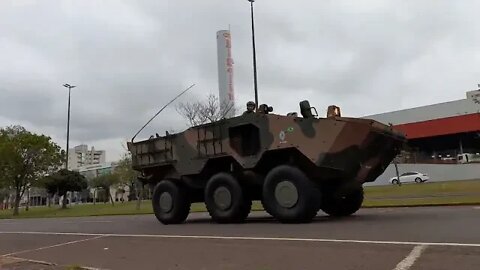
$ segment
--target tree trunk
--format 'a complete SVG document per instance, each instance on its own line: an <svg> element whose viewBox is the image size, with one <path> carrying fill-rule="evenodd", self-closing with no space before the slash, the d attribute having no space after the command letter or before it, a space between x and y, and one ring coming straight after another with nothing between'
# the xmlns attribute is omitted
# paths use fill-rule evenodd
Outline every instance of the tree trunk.
<svg viewBox="0 0 480 270"><path fill-rule="evenodd" d="M20 194L20 190L17 189L15 193L14 203L14 207L13 216L18 216L19 214L19 207L21 198Z"/></svg>
<svg viewBox="0 0 480 270"><path fill-rule="evenodd" d="M30 190L31 189L27 188L27 201L25 211L29 211L30 201Z"/></svg>
<svg viewBox="0 0 480 270"><path fill-rule="evenodd" d="M112 195L110 191L110 188L108 188L108 195L111 201L113 207L114 205L114 201Z"/></svg>
<svg viewBox="0 0 480 270"><path fill-rule="evenodd" d="M63 196L62 209L67 209L67 194L66 192Z"/></svg>
<svg viewBox="0 0 480 270"><path fill-rule="evenodd" d="M137 188L137 199L136 210L140 210L141 203L142 199L143 191L143 185L139 188Z"/></svg>
<svg viewBox="0 0 480 270"><path fill-rule="evenodd" d="M4 209L4 210L8 210L9 209L10 195L9 193L8 195L5 202Z"/></svg>
<svg viewBox="0 0 480 270"><path fill-rule="evenodd" d="M47 195L47 199L46 197L47 201L47 205L50 209L51 205L51 197L48 193Z"/></svg>

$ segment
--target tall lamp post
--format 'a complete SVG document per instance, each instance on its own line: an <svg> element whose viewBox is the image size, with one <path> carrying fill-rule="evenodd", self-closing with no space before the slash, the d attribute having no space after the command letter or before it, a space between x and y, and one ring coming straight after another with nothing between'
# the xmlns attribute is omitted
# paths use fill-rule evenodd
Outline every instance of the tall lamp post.
<svg viewBox="0 0 480 270"><path fill-rule="evenodd" d="M67 128L67 138L66 155L66 169L68 170L69 151L69 135L70 117L70 105L71 89L76 87L69 84L64 84L63 86L67 88L68 88L69 93L68 98L68 109Z"/></svg>
<svg viewBox="0 0 480 270"><path fill-rule="evenodd" d="M251 16L252 36L253 56L254 81L255 98L256 110L258 110L258 94L257 75L256 58L256 54L255 35L254 16L254 8L253 3L256 1L254 0L246 0L250 2L251 10Z"/></svg>

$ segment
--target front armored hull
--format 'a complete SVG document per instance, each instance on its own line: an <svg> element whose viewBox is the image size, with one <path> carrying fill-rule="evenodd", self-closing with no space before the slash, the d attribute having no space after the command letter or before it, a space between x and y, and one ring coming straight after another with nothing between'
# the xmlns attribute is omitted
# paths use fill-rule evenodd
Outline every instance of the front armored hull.
<svg viewBox="0 0 480 270"><path fill-rule="evenodd" d="M375 181L386 169L388 166L400 152L405 141L404 135L383 124L370 120L348 119L343 119L344 126L329 151L317 159L317 166L333 168L339 171L343 178L354 179L358 182L362 183Z"/></svg>

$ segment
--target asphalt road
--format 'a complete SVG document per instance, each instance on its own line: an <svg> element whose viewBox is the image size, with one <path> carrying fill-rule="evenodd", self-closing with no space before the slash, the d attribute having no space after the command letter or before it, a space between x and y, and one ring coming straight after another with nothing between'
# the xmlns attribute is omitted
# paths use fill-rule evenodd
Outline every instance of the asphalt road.
<svg viewBox="0 0 480 270"><path fill-rule="evenodd" d="M354 216L342 219L330 219L320 213L314 222L307 224L280 224L261 212L252 213L246 224L222 225L211 223L206 214L191 214L186 224L163 226L152 216L118 216L114 217L5 220L0 220L0 254L5 258L13 257L50 262L61 265L81 265L104 269L253 269L257 270L280 269L391 269L399 270L416 269L450 269L461 270L480 269L480 207L449 207L362 209Z"/></svg>

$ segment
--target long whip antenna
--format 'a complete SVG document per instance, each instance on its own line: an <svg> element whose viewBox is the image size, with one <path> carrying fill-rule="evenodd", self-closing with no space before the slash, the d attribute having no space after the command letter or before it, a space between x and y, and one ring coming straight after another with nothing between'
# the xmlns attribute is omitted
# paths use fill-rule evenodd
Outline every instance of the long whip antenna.
<svg viewBox="0 0 480 270"><path fill-rule="evenodd" d="M195 84L192 84L192 85L183 91L179 94L173 99L164 106L148 121L134 136L131 140L132 144L136 137L151 121L156 117L168 106L185 93L195 86Z"/></svg>

